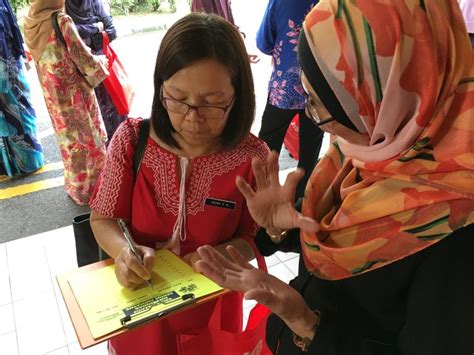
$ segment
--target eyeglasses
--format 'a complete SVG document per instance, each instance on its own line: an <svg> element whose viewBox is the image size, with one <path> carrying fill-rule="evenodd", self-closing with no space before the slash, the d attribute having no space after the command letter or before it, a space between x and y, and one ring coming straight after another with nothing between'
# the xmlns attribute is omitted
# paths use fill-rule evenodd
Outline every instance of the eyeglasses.
<svg viewBox="0 0 474 355"><path fill-rule="evenodd" d="M223 118L225 114L233 104L235 96L234 95L228 105L224 107L212 106L198 106L190 105L182 101L176 100L176 99L163 96L163 85L160 90L160 99L162 103L166 110L176 113L184 115L188 114L191 109L196 110L199 116L208 119L219 119Z"/></svg>
<svg viewBox="0 0 474 355"><path fill-rule="evenodd" d="M331 116L327 118L323 119L322 120L317 110L316 103L316 99L315 99L311 97L304 91L304 95L306 99L306 112L310 114L309 115L315 125L319 127L330 122L335 121L335 118ZM321 101L320 105L323 105Z"/></svg>

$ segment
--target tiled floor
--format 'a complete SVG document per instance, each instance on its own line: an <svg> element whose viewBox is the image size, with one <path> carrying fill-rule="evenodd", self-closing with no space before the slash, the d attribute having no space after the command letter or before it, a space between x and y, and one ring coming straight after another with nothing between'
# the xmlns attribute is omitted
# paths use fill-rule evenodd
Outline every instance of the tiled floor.
<svg viewBox="0 0 474 355"><path fill-rule="evenodd" d="M65 227L29 237L5 243L0 244L0 355L27 355L46 354L50 355L83 354L107 354L105 343L96 346L82 351L79 346L56 282L55 275L76 267L75 250L72 227ZM298 264L298 255L278 253L267 258L267 265L270 273L286 281L290 280L296 276ZM246 316L255 302L245 300L244 307Z"/></svg>

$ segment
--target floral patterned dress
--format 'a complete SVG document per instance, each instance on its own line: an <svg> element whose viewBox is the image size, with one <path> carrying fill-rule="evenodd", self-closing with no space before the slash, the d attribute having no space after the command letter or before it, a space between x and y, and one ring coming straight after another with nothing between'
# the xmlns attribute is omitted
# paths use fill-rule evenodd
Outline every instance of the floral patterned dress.
<svg viewBox="0 0 474 355"><path fill-rule="evenodd" d="M46 105L52 121L64 166L65 186L68 194L77 204L87 204L104 161L105 155L105 145L107 138L103 121L93 89L108 75L107 70L91 52L81 39L71 18L61 13L58 17L58 22L66 43L65 47L57 38L53 30L47 45L40 59L36 64L38 75L44 94Z"/></svg>

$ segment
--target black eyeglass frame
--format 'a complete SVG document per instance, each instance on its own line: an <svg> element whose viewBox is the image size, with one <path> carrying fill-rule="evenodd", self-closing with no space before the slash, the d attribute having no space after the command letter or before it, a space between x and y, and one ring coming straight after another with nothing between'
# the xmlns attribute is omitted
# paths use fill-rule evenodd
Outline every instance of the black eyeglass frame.
<svg viewBox="0 0 474 355"><path fill-rule="evenodd" d="M165 97L163 94L163 84L160 89L160 99L165 109L171 112L181 114L185 117L193 108L197 112L199 116L208 119L222 119L234 103L235 97L235 93L232 97L228 105L224 107L208 105L199 105L199 106L187 104L186 102L174 99L175 98ZM210 118L205 116L206 115L201 114L199 110L201 108L211 108L218 109L222 110L222 115L219 117L214 117ZM169 109L166 102L167 100L176 102L184 105L188 108L185 113L179 112L174 111Z"/></svg>
<svg viewBox="0 0 474 355"><path fill-rule="evenodd" d="M312 123L318 127L319 127L326 124L336 120L335 118L331 116L325 119L321 120L317 112L313 112L315 113L317 117L312 112L316 110L310 103L310 98L309 94L305 91L303 91L303 95L305 96L305 105L307 109L306 112L310 114ZM310 109L313 108L313 110Z"/></svg>

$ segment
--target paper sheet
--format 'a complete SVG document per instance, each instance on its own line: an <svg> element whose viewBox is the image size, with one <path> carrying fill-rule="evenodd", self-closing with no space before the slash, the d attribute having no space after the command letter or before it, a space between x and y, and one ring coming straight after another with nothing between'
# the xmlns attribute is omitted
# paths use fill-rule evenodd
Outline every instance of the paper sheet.
<svg viewBox="0 0 474 355"><path fill-rule="evenodd" d="M146 284L140 289L131 291L120 286L115 275L115 264L103 268L87 272L74 272L66 276L76 299L87 322L92 335L95 339L110 333L123 327L121 320L129 314L135 320L141 319L181 303L181 296L192 293L198 298L220 291L222 288L204 276L196 272L187 264L168 250L164 249L156 251L156 257L151 279L154 289L149 288Z"/></svg>

